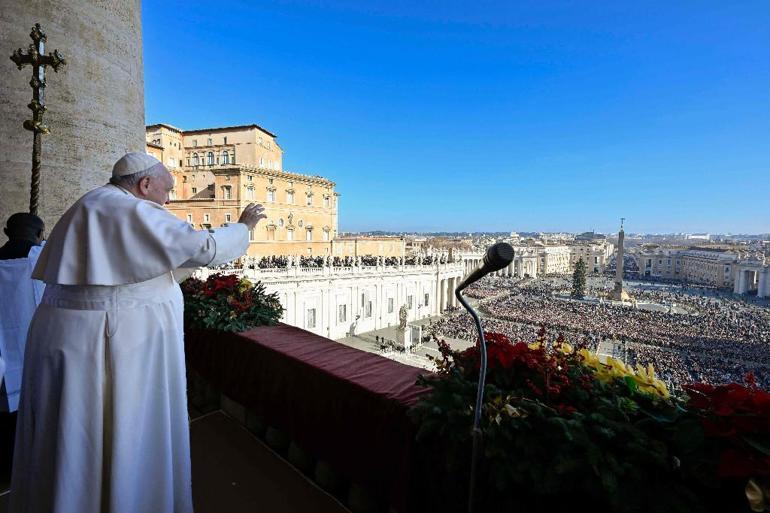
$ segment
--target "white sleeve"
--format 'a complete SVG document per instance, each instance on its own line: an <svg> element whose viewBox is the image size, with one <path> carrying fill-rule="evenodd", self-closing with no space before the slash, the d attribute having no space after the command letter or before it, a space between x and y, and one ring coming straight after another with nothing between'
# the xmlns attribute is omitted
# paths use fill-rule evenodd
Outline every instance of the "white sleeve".
<svg viewBox="0 0 770 513"><path fill-rule="evenodd" d="M215 229L210 229L208 238L206 242L199 253L181 265L181 268L192 268L204 266L213 266L220 265L238 258L244 255L248 249L249 241L249 231L245 224L239 223L234 223Z"/></svg>

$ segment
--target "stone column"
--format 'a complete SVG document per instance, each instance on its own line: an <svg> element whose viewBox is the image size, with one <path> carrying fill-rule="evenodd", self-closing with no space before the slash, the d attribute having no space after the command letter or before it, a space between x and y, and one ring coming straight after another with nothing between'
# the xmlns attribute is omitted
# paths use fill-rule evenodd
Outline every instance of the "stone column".
<svg viewBox="0 0 770 513"><path fill-rule="evenodd" d="M456 277L449 278L449 302L452 307L457 307L457 300L454 292L457 285L458 281Z"/></svg>
<svg viewBox="0 0 770 513"><path fill-rule="evenodd" d="M770 293L770 270L767 268L763 268L758 274L758 288L757 297L760 298L767 297Z"/></svg>
<svg viewBox="0 0 770 513"><path fill-rule="evenodd" d="M747 280L746 271L741 268L738 272L739 283L738 290L738 294L745 294L747 290Z"/></svg>
<svg viewBox="0 0 770 513"><path fill-rule="evenodd" d="M32 132L23 129L22 122L32 116L27 106L33 96L29 83L33 70L28 66L19 71L9 57L16 48L26 50L31 41L28 33L36 22L47 35L46 54L57 48L68 63L55 74L51 68L46 70L46 78L44 123L50 128L50 134L42 136L42 158L39 215L45 220L48 233L62 213L84 193L107 182L114 162L127 151L145 151L143 62L140 0L116 0L109 2L95 2L87 0L50 0L18 1L2 2L0 13L0 75L4 78L0 83L0 167L3 177L3 186L0 190L0 221L3 225L11 213L28 211L31 169ZM6 240L5 235L0 235L0 244Z"/></svg>

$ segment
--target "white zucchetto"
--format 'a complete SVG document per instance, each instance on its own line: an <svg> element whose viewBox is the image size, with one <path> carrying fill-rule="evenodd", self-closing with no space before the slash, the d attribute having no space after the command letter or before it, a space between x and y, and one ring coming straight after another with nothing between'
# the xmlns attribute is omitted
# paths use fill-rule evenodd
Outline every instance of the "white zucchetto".
<svg viewBox="0 0 770 513"><path fill-rule="evenodd" d="M133 174L149 170L154 167L163 165L158 159L144 152L130 152L125 155L114 164L112 171L112 178L116 178Z"/></svg>

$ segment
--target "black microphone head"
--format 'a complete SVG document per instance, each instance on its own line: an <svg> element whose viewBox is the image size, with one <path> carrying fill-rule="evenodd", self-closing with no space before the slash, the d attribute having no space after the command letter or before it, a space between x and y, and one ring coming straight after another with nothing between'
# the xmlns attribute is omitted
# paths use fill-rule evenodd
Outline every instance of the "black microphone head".
<svg viewBox="0 0 770 513"><path fill-rule="evenodd" d="M509 243L501 242L493 245L488 249L483 259L485 269L488 269L488 272L494 272L504 268L510 264L514 257L514 252L513 248Z"/></svg>

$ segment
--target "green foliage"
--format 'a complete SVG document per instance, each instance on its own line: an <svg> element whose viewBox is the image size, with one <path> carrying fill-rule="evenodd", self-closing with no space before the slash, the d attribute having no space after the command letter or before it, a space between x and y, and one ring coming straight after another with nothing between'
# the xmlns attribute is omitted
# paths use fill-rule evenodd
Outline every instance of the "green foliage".
<svg viewBox="0 0 770 513"><path fill-rule="evenodd" d="M211 276L205 281L190 278L182 284L185 303L185 324L188 328L209 329L228 332L241 332L257 326L276 324L284 311L276 294L266 294L265 286L260 282L253 284L248 280L236 276L215 274Z"/></svg>
<svg viewBox="0 0 770 513"><path fill-rule="evenodd" d="M573 274L573 280L571 296L577 299L583 299L585 295L586 277L586 266L581 256L577 262Z"/></svg>
<svg viewBox="0 0 770 513"><path fill-rule="evenodd" d="M483 451L476 483L480 491L476 510L488 513L519 511L534 513L581 509L611 513L681 513L725 511L725 503L739 512L745 504L743 494L730 492L729 498L715 474L715 463L720 457L706 446L702 421L686 408L683 399L648 392L628 375L610 379L587 363L585 349L574 350L560 338L548 350L542 339L533 344L512 344L497 334L488 334L490 367L481 417ZM439 341L442 357L436 374L420 378L419 383L431 391L410 413L419 426L417 443L436 448L436 463L451 483L467 484L472 442L471 431L478 373L478 347L457 353ZM766 448L765 440L757 437L750 441L762 454ZM718 504L713 497L727 497Z"/></svg>

